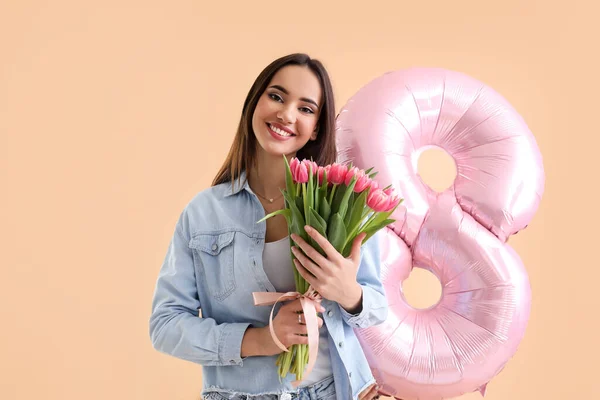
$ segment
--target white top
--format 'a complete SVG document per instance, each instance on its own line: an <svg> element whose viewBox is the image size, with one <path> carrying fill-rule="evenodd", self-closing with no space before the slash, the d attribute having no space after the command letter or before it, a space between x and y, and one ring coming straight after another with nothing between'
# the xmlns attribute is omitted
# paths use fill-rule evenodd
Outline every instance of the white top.
<svg viewBox="0 0 600 400"><path fill-rule="evenodd" d="M263 268L268 278L278 292L296 291L293 269L294 265L292 262L289 235L275 242L265 243L263 254ZM319 329L319 350L317 360L311 372L302 382L300 387L310 385L329 377L333 374L329 352L328 335L327 329L325 324Z"/></svg>

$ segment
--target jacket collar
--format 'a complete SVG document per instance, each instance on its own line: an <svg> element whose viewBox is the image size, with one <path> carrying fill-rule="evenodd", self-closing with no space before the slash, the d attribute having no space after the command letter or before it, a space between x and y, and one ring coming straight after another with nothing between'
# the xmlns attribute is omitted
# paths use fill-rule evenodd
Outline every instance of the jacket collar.
<svg viewBox="0 0 600 400"><path fill-rule="evenodd" d="M238 193L243 189L245 189L252 192L250 188L247 179L246 172L245 170L240 173L239 182L236 178L233 183L233 188L230 181L227 184L227 189L224 197L228 197L234 195Z"/></svg>

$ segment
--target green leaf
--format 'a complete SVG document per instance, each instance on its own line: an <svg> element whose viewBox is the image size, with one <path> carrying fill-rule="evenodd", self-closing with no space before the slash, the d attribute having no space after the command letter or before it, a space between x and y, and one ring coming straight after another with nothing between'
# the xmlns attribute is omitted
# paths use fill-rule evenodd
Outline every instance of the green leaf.
<svg viewBox="0 0 600 400"><path fill-rule="evenodd" d="M301 196L299 196L295 198L295 203L297 208L301 211L303 216L304 216L304 206L303 197Z"/></svg>
<svg viewBox="0 0 600 400"><path fill-rule="evenodd" d="M391 219L386 219L384 220L379 222L379 223L371 225L369 228L364 231L367 235L363 241L363 243L365 242L373 236L376 232L390 224L396 221L397 220Z"/></svg>
<svg viewBox="0 0 600 400"><path fill-rule="evenodd" d="M332 215L330 224L329 225L328 240L337 251L341 253L346 239L346 229L342 218L338 212Z"/></svg>
<svg viewBox="0 0 600 400"><path fill-rule="evenodd" d="M342 253L341 251L341 253L344 257L348 257L349 256L352 249L352 246L354 241L358 235L354 235L356 236L350 237L349 236ZM366 243L366 237L365 237L362 242L361 245L365 243Z"/></svg>
<svg viewBox="0 0 600 400"><path fill-rule="evenodd" d="M326 223L320 215L311 207L309 210L309 216L307 219L307 224L317 230L323 237L327 237L326 231L327 227ZM309 244L319 252L320 254L325 256L325 252L315 240L310 237Z"/></svg>
<svg viewBox="0 0 600 400"><path fill-rule="evenodd" d="M297 197L296 196L296 185L294 184L291 172L290 166L285 155L285 153L283 156L286 168L286 190L290 195L293 198Z"/></svg>
<svg viewBox="0 0 600 400"><path fill-rule="evenodd" d="M291 224L288 225L289 231L296 234L301 237L308 242L308 235L304 229L305 221L303 216L299 209L294 202L293 203L289 197L289 194L285 193L284 196L288 201L290 205L291 215Z"/></svg>
<svg viewBox="0 0 600 400"><path fill-rule="evenodd" d="M309 208L314 208L314 180L312 168L312 164L309 164L309 178L304 200L305 206L305 217L309 216L309 211L308 213Z"/></svg>
<svg viewBox="0 0 600 400"><path fill-rule="evenodd" d="M320 203L320 208L319 213L326 222L327 223L329 223L329 221L331 213L331 208L326 198L323 198L321 202Z"/></svg>
<svg viewBox="0 0 600 400"><path fill-rule="evenodd" d="M391 212L379 212L381 213L377 213L377 214L369 224L370 226L374 226L380 223L386 219L391 215Z"/></svg>
<svg viewBox="0 0 600 400"><path fill-rule="evenodd" d="M308 208L309 206L307 200L306 187L306 183L302 183L302 197L301 195L302 202L302 206L298 209L302 210L304 218L308 218Z"/></svg>
<svg viewBox="0 0 600 400"><path fill-rule="evenodd" d="M319 210L319 205L321 200L320 191L320 187L318 181L318 171L315 171L315 177L313 195L313 207L315 210Z"/></svg>
<svg viewBox="0 0 600 400"><path fill-rule="evenodd" d="M320 198L318 188L315 193L314 191L314 206L312 207L314 210L318 210L319 208L320 202Z"/></svg>
<svg viewBox="0 0 600 400"><path fill-rule="evenodd" d="M348 230L351 236L357 231L363 218L363 214L365 210L366 200L368 195L368 191L364 189L356 199L350 212L348 213L349 217L349 222L347 225Z"/></svg>
<svg viewBox="0 0 600 400"><path fill-rule="evenodd" d="M333 197L330 202L332 213L336 214L339 210L342 199L344 197L345 193L346 186L344 184L340 184L338 185L334 185L331 191L335 190L335 193L333 193Z"/></svg>
<svg viewBox="0 0 600 400"><path fill-rule="evenodd" d="M319 189L323 197L326 197L327 193L328 185L327 171L324 171L323 174L323 180L321 184Z"/></svg>
<svg viewBox="0 0 600 400"><path fill-rule="evenodd" d="M296 291L300 292L301 291L303 287L301 286L302 284L301 280L303 279L296 268L295 267L293 263L293 261L296 257L295 256L291 250L291 245L290 247L290 255L292 264L291 267L293 270L294 279Z"/></svg>
<svg viewBox="0 0 600 400"><path fill-rule="evenodd" d="M343 220L344 217L348 209L349 201L350 196L353 194L353 190L356 183L356 176L353 176L350 183L346 188L344 192L344 195L340 202L338 212Z"/></svg>
<svg viewBox="0 0 600 400"><path fill-rule="evenodd" d="M311 208L310 211L312 221L315 221L315 224L311 224L310 226L314 227L322 236L326 237L327 227L327 223L321 215L315 210Z"/></svg>
<svg viewBox="0 0 600 400"><path fill-rule="evenodd" d="M278 210L267 215L263 218L256 222L258 223L262 222L268 219L277 215L283 215L286 219L288 226L291 225L291 221L292 213L290 209L286 208L280 210Z"/></svg>
<svg viewBox="0 0 600 400"><path fill-rule="evenodd" d="M373 235L383 228L392 223L396 221L392 219L387 219L380 222L376 225L372 225L367 229L358 233L352 237L348 237L348 241L345 245L344 251L341 254L345 257L349 256L350 252L351 252L352 246L354 240L360 233L365 232L366 234L365 238L363 239L362 244L366 243Z"/></svg>
<svg viewBox="0 0 600 400"><path fill-rule="evenodd" d="M318 204L319 205L315 204L315 209L321 211L321 204L323 201L327 201L327 192L328 188L327 177L327 173L328 172L324 171L323 176L323 181L317 190L319 199Z"/></svg>
<svg viewBox="0 0 600 400"><path fill-rule="evenodd" d="M344 221L348 232L350 229L350 225L349 225L353 208L355 201L355 200L357 196L355 192L352 192L349 197L348 201L347 210L344 217Z"/></svg>

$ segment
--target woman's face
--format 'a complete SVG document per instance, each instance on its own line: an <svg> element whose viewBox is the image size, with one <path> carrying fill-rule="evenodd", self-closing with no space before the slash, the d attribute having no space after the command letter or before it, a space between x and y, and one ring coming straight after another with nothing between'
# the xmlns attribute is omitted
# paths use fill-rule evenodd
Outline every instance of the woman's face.
<svg viewBox="0 0 600 400"><path fill-rule="evenodd" d="M310 140L316 140L317 134L316 130L321 105L322 91L318 78L308 67L291 65L282 68L274 75L258 102L252 118L252 128L260 146L257 151L263 151L271 155L281 156L282 154L293 155L299 150Z"/></svg>

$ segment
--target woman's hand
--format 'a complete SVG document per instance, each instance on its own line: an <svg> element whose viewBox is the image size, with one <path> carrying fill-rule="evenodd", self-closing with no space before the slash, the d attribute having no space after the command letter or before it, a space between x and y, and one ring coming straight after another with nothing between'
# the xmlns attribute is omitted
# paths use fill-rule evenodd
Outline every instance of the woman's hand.
<svg viewBox="0 0 600 400"><path fill-rule="evenodd" d="M307 330L300 300L296 299L282 305L279 310L272 323L275 333L280 342L288 349L295 344L308 344ZM276 344L271 337L269 326L263 328L263 349L262 353L269 356L279 354L283 352ZM315 304L318 313L326 310L319 304ZM323 324L323 320L319 317L317 317L319 329Z"/></svg>
<svg viewBox="0 0 600 400"><path fill-rule="evenodd" d="M362 304L362 289L356 278L360 262L360 247L366 234L362 233L355 238L350 256L346 259L333 247L329 241L316 230L306 226L305 230L325 252L327 257L322 256L319 252L301 238L293 233L291 237L302 251L300 251L295 247L291 248L296 259L294 263L301 276L323 297L329 300L338 302L347 311L352 314L359 312Z"/></svg>
<svg viewBox="0 0 600 400"><path fill-rule="evenodd" d="M373 384L360 393L358 399L361 400L366 400L379 399L379 395L378 390L379 388L377 384Z"/></svg>

